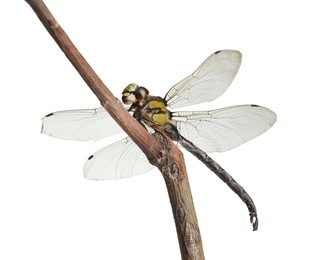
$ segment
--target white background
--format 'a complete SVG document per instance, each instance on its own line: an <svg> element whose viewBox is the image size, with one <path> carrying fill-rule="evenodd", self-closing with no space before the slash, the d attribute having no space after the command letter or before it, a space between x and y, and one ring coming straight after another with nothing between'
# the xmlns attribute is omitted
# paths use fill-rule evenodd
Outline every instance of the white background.
<svg viewBox="0 0 310 260"><path fill-rule="evenodd" d="M271 130L254 140L226 153L212 155L249 193L257 205L260 222L259 231L252 232L246 207L235 194L202 164L185 152L186 164L201 231L206 259L214 260L235 259L243 260L274 259L310 259L309 246L310 193L309 188L309 78L310 70L309 9L306 1L223 1L128 1L70 0L59 1L47 0L47 4L59 22L95 70L115 95L119 98L124 87L131 81L146 86L153 95L163 95L173 85L195 70L205 58L215 51L223 49L237 49L243 53L243 62L240 71L228 91L216 101L188 109L213 109L231 105L253 103L265 106L277 112L278 121ZM1 35L0 46L1 165L0 180L0 259L85 259L89 260L106 259L110 260L129 259L180 259L177 237L168 196L163 179L158 170L129 179L101 182L88 181L83 178L82 169L85 159L98 148L121 137L111 138L98 144L72 142L54 139L40 134L41 117L53 111L76 108L92 108L100 106L98 101L46 31L25 1L2 1L0 8Z"/></svg>

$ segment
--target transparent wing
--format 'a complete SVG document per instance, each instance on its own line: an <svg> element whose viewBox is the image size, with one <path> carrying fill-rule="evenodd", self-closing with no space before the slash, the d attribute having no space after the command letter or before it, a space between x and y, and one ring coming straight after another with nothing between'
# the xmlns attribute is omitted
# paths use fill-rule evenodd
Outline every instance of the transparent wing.
<svg viewBox="0 0 310 260"><path fill-rule="evenodd" d="M242 105L238 106L233 106L210 111L194 112L178 112L172 113L172 118L176 123L179 133L202 150L206 152L223 152L232 149L260 135L270 128L276 121L276 114L272 111L266 108L255 105Z"/></svg>
<svg viewBox="0 0 310 260"><path fill-rule="evenodd" d="M224 50L216 52L206 59L195 72L172 87L168 92L165 97L168 106L172 108L178 108L190 105L211 101L223 94L231 83L237 73L241 63L242 56L239 51L231 50Z"/></svg>
<svg viewBox="0 0 310 260"><path fill-rule="evenodd" d="M123 131L103 107L95 109L69 110L56 112L49 114L42 118L42 133L55 137L68 140L85 141L92 140L96 140L119 133Z"/></svg>
<svg viewBox="0 0 310 260"><path fill-rule="evenodd" d="M151 170L154 166L150 164L146 156L134 142L128 137L117 142L103 148L93 154L86 162L84 166L84 174L85 178L92 180L101 180L118 179L125 178L145 173Z"/></svg>

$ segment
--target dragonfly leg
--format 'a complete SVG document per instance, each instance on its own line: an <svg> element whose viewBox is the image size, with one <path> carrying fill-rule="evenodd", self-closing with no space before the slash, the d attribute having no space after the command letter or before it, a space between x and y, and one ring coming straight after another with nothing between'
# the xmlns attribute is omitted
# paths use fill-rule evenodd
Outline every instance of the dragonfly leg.
<svg viewBox="0 0 310 260"><path fill-rule="evenodd" d="M169 136L173 140L179 142L185 149L191 153L201 161L212 171L224 182L228 185L230 189L234 191L246 205L248 209L250 217L250 221L253 227L253 231L256 231L258 228L258 220L257 213L255 205L253 201L249 195L239 183L229 174L215 161L203 151L197 147L191 142L179 134L176 128L170 124L165 125L165 131Z"/></svg>

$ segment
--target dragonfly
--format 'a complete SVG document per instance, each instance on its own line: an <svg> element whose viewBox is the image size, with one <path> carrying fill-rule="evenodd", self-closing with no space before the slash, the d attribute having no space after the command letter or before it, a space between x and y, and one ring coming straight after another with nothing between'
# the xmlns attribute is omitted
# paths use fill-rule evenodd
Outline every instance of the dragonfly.
<svg viewBox="0 0 310 260"><path fill-rule="evenodd" d="M235 77L241 64L242 56L240 52L235 50L222 50L214 53L210 56L190 75L172 87L167 93L164 98L150 95L148 89L133 83L129 84L122 93L122 101L134 118L150 132L160 131L166 134L179 145L187 150L200 160L235 192L247 206L250 216L250 220L253 226L253 231L258 229L258 220L256 208L254 202L241 185L206 153L224 152L240 145L260 135L273 126L277 118L275 113L269 109L258 105L239 105L206 111L170 111L170 109L176 109L191 105L212 101L222 95L227 89ZM117 134L123 131L103 107L92 109L83 109L60 111L49 114L42 118L42 133L58 138L68 140L85 141L96 140ZM125 178L145 173L151 170L154 166L150 164L147 158L137 145L128 136L97 151L88 158L84 165L83 170L85 178L92 180L104 180Z"/></svg>

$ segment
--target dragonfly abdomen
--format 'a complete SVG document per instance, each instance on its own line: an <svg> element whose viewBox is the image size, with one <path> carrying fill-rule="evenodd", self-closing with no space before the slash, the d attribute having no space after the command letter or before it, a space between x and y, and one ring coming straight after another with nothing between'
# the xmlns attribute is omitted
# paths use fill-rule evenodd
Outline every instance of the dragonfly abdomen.
<svg viewBox="0 0 310 260"><path fill-rule="evenodd" d="M258 222L257 213L255 205L253 201L249 195L239 183L229 174L215 161L206 153L200 149L191 142L184 137L178 133L177 129L171 124L167 124L165 127L165 131L169 136L173 140L179 142L181 146L191 153L202 162L213 172L235 192L241 199L246 205L248 209L250 217L250 220L253 226L253 231L258 230Z"/></svg>

